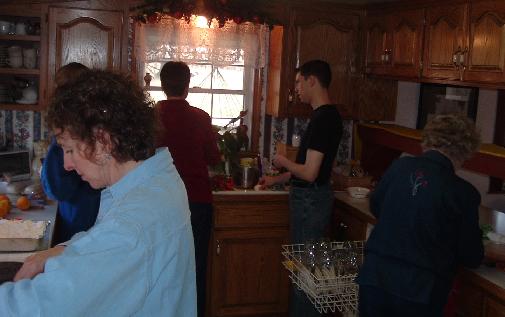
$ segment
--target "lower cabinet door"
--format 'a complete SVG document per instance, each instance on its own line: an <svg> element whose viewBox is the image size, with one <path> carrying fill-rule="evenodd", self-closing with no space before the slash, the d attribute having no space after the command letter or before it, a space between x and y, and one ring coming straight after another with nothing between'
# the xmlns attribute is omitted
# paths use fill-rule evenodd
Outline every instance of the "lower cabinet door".
<svg viewBox="0 0 505 317"><path fill-rule="evenodd" d="M505 302L501 301L497 299L494 299L490 297L486 297L486 312L485 317L505 317Z"/></svg>
<svg viewBox="0 0 505 317"><path fill-rule="evenodd" d="M214 317L221 316L287 316L289 281L287 272L282 265L281 245L288 242L288 228L259 228L258 229L214 230L211 251L210 287L209 291L210 307L210 316Z"/></svg>

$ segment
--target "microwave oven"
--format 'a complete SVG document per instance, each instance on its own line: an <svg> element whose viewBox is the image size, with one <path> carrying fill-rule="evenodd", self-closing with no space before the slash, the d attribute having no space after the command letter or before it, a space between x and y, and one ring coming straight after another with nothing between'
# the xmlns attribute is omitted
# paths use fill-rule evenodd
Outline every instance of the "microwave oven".
<svg viewBox="0 0 505 317"><path fill-rule="evenodd" d="M30 178L31 172L31 161L30 152L27 150L16 150L12 151L0 152L0 177L10 182L15 181L26 180Z"/></svg>

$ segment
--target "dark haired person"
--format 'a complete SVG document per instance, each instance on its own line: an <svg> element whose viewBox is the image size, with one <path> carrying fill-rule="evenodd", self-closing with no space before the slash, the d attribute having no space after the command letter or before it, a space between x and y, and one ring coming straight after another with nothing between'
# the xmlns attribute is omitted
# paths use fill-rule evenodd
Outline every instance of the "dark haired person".
<svg viewBox="0 0 505 317"><path fill-rule="evenodd" d="M63 165L63 150L57 145L55 137L53 138L47 154L44 160L41 175L41 180L44 190L49 197L58 201L58 209L53 240L54 245L67 241L75 234L79 232L88 230L95 222L98 212L100 200L100 191L91 187L87 182L83 181L75 171L66 171ZM64 89L65 85L89 70L85 65L76 62L72 62L60 68L57 72L55 77L56 89Z"/></svg>
<svg viewBox="0 0 505 317"><path fill-rule="evenodd" d="M15 277L16 282L3 283L0 287L0 316L147 316L196 317L196 293L194 251L189 208L183 183L166 148L153 155L155 149L154 142L157 125L154 110L141 87L125 76L101 70L92 70L78 77L76 81L57 90L48 112L48 123L63 150L65 170L74 170L95 189L102 188L99 214L96 223L90 230L76 234L65 246L58 246L29 257Z"/></svg>
<svg viewBox="0 0 505 317"><path fill-rule="evenodd" d="M366 257L357 279L360 286L359 310L361 316L369 317L420 316L442 316L457 266L477 267L481 263L484 253L478 219L478 212L481 198L479 192L469 183L454 173L478 147L480 138L472 122L462 115L437 115L424 127L422 145L424 153L417 157L404 157L395 161L385 173L370 198L370 210L379 219L366 244Z"/></svg>
<svg viewBox="0 0 505 317"><path fill-rule="evenodd" d="M328 88L331 81L331 69L327 62L314 60L301 65L296 75L296 90L302 102L310 104L313 110L309 124L301 139L300 147L297 154L295 163L281 155L274 156L273 163L279 168L284 167L289 171L274 177L269 176L263 177L260 182L265 186L269 186L275 183L284 183L290 180L291 184L289 197L290 205L290 219L291 243L304 243L310 240L317 240L323 237L326 226L329 224L333 202L333 192L330 185L331 170L338 148L342 134L342 121L336 106L331 103L328 92ZM290 316L310 317L320 315L301 291L294 291L290 301Z"/></svg>
<svg viewBox="0 0 505 317"><path fill-rule="evenodd" d="M205 311L206 285L206 273L208 249L210 239L212 220L212 197L211 186L208 171L208 166L215 165L221 161L220 155L209 115L203 110L190 106L186 99L189 90L190 76L190 68L183 62L170 61L165 64L160 72L161 85L167 99L158 103L156 107L163 128L157 139L157 146L167 146L174 160L174 163L186 187L191 213L191 221L195 246L198 316L204 316Z"/></svg>

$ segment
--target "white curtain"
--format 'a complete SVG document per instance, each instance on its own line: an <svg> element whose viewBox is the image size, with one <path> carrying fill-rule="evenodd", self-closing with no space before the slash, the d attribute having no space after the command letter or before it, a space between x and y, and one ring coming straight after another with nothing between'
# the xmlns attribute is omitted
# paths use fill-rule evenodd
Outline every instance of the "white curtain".
<svg viewBox="0 0 505 317"><path fill-rule="evenodd" d="M265 65L267 56L268 34L268 26L249 23L237 24L231 21L227 22L224 27L219 28L215 19L210 27L206 26L201 27L197 26L197 18L193 17L189 23L170 17L163 17L159 23L151 24L145 24L137 23L135 29L135 51L138 73L143 75L145 63L172 60L184 61L188 63L203 62L210 62L217 66L240 65L253 68L259 68Z"/></svg>

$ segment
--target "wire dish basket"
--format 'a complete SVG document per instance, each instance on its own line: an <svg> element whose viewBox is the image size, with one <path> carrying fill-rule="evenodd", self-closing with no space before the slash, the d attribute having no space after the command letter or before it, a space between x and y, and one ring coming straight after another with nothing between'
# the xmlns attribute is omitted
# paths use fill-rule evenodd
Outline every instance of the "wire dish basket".
<svg viewBox="0 0 505 317"><path fill-rule="evenodd" d="M354 281L357 275L358 266L363 262L363 249L364 241L348 241L344 242L331 242L331 248L332 252L347 251L350 245L356 261L354 268L349 269L321 268L309 269L303 262L304 257L306 250L304 244L282 245L282 253L285 259L283 265L290 273L289 277L294 284L305 293L315 307L320 313L335 312L336 309L342 312L356 313L358 310L358 286Z"/></svg>

